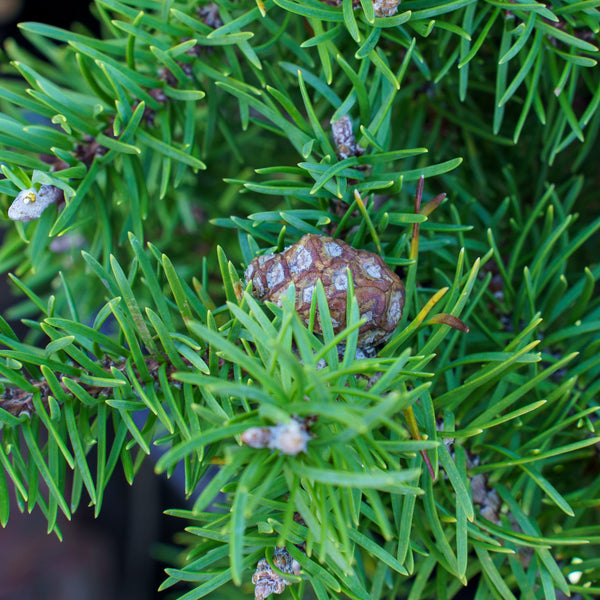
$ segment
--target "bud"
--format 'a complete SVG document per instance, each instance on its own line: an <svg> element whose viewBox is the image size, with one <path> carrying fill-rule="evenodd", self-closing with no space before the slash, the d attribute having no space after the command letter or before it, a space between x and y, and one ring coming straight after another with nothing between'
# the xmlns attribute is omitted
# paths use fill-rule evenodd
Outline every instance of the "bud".
<svg viewBox="0 0 600 600"><path fill-rule="evenodd" d="M256 570L251 580L255 585L255 600L263 600L272 594L281 594L290 583L273 570L266 559L263 558L258 562ZM299 575L302 566L294 559L291 556L285 548L279 547L275 547L273 555L273 563L278 570L290 574Z"/></svg>
<svg viewBox="0 0 600 600"><path fill-rule="evenodd" d="M240 438L243 443L253 448L269 448L280 451L285 454L294 456L301 452L306 452L307 448L307 442L312 438L308 432L306 424L303 420L293 417L288 424L279 424L269 427L252 427L242 433Z"/></svg>
<svg viewBox="0 0 600 600"><path fill-rule="evenodd" d="M389 17L394 15L397 13L400 0L373 0L374 13L376 17Z"/></svg>
<svg viewBox="0 0 600 600"><path fill-rule="evenodd" d="M364 149L357 144L353 131L351 118L346 114L336 121L331 123L333 139L337 149L337 153L340 159L345 159L354 156L359 156L364 153Z"/></svg>
<svg viewBox="0 0 600 600"><path fill-rule="evenodd" d="M8 217L13 220L18 220L27 222L39 218L45 209L51 204L64 200L64 195L61 189L52 185L42 185L39 191L36 192L35 188L31 188L21 191L8 209Z"/></svg>

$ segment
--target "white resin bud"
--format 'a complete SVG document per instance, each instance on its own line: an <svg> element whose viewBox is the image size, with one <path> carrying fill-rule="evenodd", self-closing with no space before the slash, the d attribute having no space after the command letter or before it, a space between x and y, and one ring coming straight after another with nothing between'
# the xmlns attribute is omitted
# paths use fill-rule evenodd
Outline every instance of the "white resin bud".
<svg viewBox="0 0 600 600"><path fill-rule="evenodd" d="M253 427L248 429L241 434L240 438L243 443L253 448L270 448L274 450L278 450L285 454L294 456L301 452L307 452L307 442L311 439L311 435L307 431L306 423L298 418L292 418L289 423L284 424L280 423L270 427Z"/></svg>
<svg viewBox="0 0 600 600"><path fill-rule="evenodd" d="M51 185L42 185L38 192L33 188L22 190L17 196L7 211L9 219L27 222L39 218L45 209L51 204L55 203L64 198L63 191L58 187Z"/></svg>

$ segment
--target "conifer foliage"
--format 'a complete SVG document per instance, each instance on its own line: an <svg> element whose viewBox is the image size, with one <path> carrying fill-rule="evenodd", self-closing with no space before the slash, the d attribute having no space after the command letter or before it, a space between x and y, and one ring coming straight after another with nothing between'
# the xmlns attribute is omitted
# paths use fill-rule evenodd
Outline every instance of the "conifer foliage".
<svg viewBox="0 0 600 600"><path fill-rule="evenodd" d="M594 1L358 0L96 0L93 9L103 31L99 39L80 26L71 32L40 23L20 24L35 54L9 41L3 50L0 95L0 205L4 232L0 264L21 299L0 321L0 525L6 525L12 512L40 509L58 537L57 514L71 515L83 501L101 512L106 485L117 468L131 481L154 447L161 451L154 470L168 477L182 463L188 502L167 512L180 519L187 546L161 586L182 599L248 597L450 600L467 584L477 598L591 598L599 596L600 301L593 291L598 275L597 154L600 120L599 3ZM302 312L293 285L273 295L255 290L258 281L275 285L275 271L244 277L249 265L283 264L270 256L313 236L325 236L378 256L362 280L351 267L334 276L324 267L316 284L302 288ZM367 278L387 265L403 280L404 305L396 329L362 344L372 316L360 301ZM9 324L19 318L29 331L21 340ZM331 285L342 291L343 312L328 294Z"/></svg>

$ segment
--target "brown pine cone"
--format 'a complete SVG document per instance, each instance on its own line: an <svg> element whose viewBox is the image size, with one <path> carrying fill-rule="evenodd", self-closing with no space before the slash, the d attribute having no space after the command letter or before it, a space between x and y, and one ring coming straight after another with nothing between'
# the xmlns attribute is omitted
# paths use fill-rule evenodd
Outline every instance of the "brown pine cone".
<svg viewBox="0 0 600 600"><path fill-rule="evenodd" d="M246 280L253 283L253 296L279 304L281 297L287 290L290 284L294 283L296 291L296 310L305 323L309 321L311 301L318 280L322 280L335 333L342 330L346 326L347 270L349 268L353 278L355 296L358 302L361 317L368 321L360 327L358 345L362 347L373 346L384 341L392 335L401 317L405 298L404 285L378 255L364 250L356 250L343 241L322 235L306 234L295 244L287 248L281 253L260 256L252 260L245 274ZM322 333L318 319L315 323L315 333Z"/></svg>

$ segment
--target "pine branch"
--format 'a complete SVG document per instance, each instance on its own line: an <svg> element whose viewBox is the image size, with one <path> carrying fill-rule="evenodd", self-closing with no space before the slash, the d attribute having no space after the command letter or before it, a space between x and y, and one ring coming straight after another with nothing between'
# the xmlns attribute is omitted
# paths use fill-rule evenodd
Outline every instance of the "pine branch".
<svg viewBox="0 0 600 600"><path fill-rule="evenodd" d="M182 598L229 594L285 592L297 598L451 598L468 582L478 598L593 594L597 587L597 477L600 301L593 292L600 270L591 246L600 225L595 213L593 152L600 124L597 58L598 11L589 3L375 2L288 0L204 4L139 0L96 0L103 38L29 22L21 27L46 61L8 44L10 80L0 87L0 192L5 210L16 198L29 209L49 188L57 197L33 220L12 222L0 251L0 271L16 271L10 281L24 300L9 313L30 327L25 342L0 318L2 396L0 404L0 524L9 520L7 481L15 486L18 509L39 507L55 532L58 510L70 517L85 492L99 513L108 480L119 464L130 483L153 445L165 447L155 469L168 475L183 462L185 495L195 495L193 508L168 511L188 522L189 550L178 568L169 568L163 589L183 580L192 588ZM248 265L275 263L306 234L332 235L357 251L372 251L403 280L407 298L399 327L376 348L361 345L367 315L349 278L343 319L321 281L300 304L293 286L275 298L273 278L250 280ZM77 482L69 503L63 486L66 470L75 470ZM95 472L87 462L94 445L98 456ZM204 479L213 464L220 468L211 480ZM434 476L423 469L425 454Z"/></svg>
<svg viewBox="0 0 600 600"><path fill-rule="evenodd" d="M23 416L31 417L35 410L33 402L34 395L38 395L44 406L48 409L48 398L54 393L46 380L32 380L24 370L22 374L36 391L27 391L11 385L6 386L0 398L0 409L4 410L17 418ZM105 387L89 383L90 379L97 377L97 371L93 374L82 368L80 373L87 381L76 375L69 380L81 387L91 398L98 399L109 396L109 390ZM176 370L175 366L167 360L160 362L154 358L147 357L145 361L146 369L155 384L159 383L158 369L161 364L166 364L166 374L169 378ZM127 372L127 364L124 360L117 362L107 357L100 362L106 374L107 379L113 378L116 372L125 377ZM65 395L72 395L71 389L61 381L60 386ZM133 371L136 377L141 378L134 365ZM54 372L54 376L58 381L58 374ZM192 364L187 360L188 366Z"/></svg>

